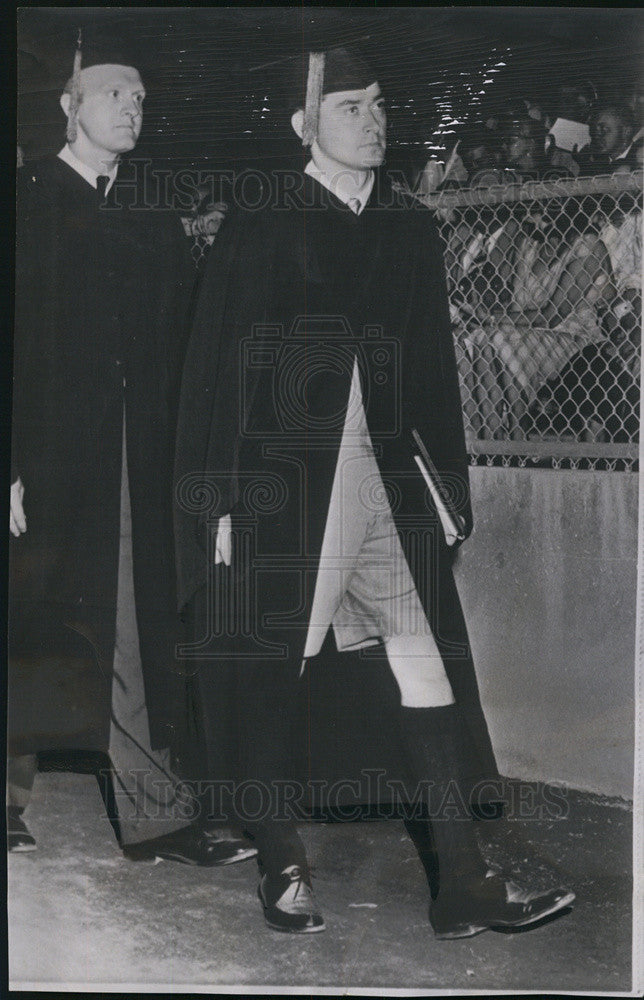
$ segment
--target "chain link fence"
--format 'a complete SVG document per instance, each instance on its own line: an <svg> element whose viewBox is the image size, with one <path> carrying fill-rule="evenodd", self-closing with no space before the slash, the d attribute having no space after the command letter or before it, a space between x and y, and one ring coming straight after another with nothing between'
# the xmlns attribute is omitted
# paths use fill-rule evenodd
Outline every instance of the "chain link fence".
<svg viewBox="0 0 644 1000"><path fill-rule="evenodd" d="M619 174L605 177L520 183L437 193L422 200L435 211L444 242L450 305L461 386L468 449L475 463L634 469L638 454L641 338L642 174Z"/></svg>
<svg viewBox="0 0 644 1000"><path fill-rule="evenodd" d="M474 463L622 469L635 469L638 455L641 341L642 173L578 179L536 181L440 192L422 199L436 214L444 244L450 307L461 387L468 449ZM213 237L190 236L194 265L200 270Z"/></svg>

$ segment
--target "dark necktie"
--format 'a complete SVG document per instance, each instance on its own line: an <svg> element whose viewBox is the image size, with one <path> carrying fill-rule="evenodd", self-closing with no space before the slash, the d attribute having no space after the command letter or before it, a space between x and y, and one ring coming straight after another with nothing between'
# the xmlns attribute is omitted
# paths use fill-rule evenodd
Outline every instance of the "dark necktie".
<svg viewBox="0 0 644 1000"><path fill-rule="evenodd" d="M97 195L98 204L101 205L105 201L106 195L106 191L110 178L106 175L98 175L96 179Z"/></svg>

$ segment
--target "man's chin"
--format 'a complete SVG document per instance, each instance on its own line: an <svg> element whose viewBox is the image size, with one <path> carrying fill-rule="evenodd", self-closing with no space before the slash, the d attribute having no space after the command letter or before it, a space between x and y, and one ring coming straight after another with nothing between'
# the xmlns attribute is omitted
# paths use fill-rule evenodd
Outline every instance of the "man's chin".
<svg viewBox="0 0 644 1000"><path fill-rule="evenodd" d="M385 149L381 147L370 151L363 157L363 166L366 168L375 168L381 166L385 159Z"/></svg>
<svg viewBox="0 0 644 1000"><path fill-rule="evenodd" d="M113 144L114 147L112 151L115 154L119 154L128 152L135 148L139 136L135 136L132 134L127 134L117 138Z"/></svg>

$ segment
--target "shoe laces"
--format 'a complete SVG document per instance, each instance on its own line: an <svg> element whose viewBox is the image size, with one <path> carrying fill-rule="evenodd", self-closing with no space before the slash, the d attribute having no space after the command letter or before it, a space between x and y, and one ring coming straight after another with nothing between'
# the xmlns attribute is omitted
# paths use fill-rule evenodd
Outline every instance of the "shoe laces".
<svg viewBox="0 0 644 1000"><path fill-rule="evenodd" d="M290 882L278 900L276 905L281 909L291 912L311 912L312 904L312 890L302 869L296 865L292 865L282 871L281 875L288 878Z"/></svg>

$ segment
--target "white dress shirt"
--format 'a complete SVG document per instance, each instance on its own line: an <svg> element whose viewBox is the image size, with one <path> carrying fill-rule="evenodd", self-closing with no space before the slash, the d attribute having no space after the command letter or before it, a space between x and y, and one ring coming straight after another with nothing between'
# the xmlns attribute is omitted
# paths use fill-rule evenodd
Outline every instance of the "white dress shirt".
<svg viewBox="0 0 644 1000"><path fill-rule="evenodd" d="M58 154L58 158L65 162L89 183L93 188L97 189L97 180L98 176L107 176L109 179L105 189L107 194L114 183L118 169L118 162L110 171L99 172L79 159L70 148L69 144L66 144Z"/></svg>
<svg viewBox="0 0 644 1000"><path fill-rule="evenodd" d="M338 171L336 164L317 151L316 155L318 162L311 159L305 168L304 172L316 180L358 215L362 212L371 194L374 182L374 170L369 170L364 181L361 185L356 185L354 173L348 168Z"/></svg>

